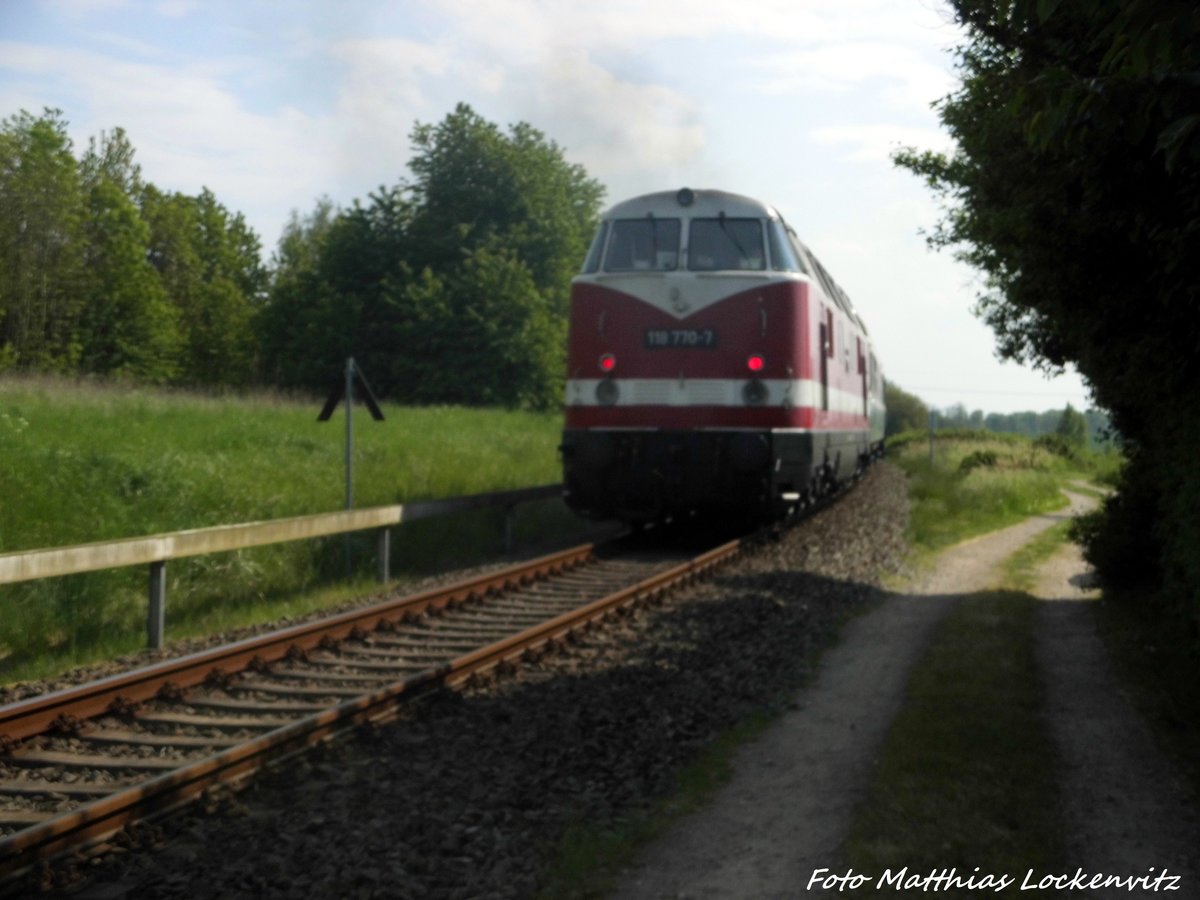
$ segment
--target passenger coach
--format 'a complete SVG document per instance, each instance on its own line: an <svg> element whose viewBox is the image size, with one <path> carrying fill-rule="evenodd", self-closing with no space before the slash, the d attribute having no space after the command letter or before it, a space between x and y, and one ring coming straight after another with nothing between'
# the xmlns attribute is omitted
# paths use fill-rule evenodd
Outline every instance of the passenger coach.
<svg viewBox="0 0 1200 900"><path fill-rule="evenodd" d="M563 454L565 499L572 508L587 516L643 522L692 513L761 520L777 516L812 500L860 470L883 445L882 377L864 324L840 288L772 206L733 193L684 190L638 196L606 211L580 274L572 282Z"/></svg>

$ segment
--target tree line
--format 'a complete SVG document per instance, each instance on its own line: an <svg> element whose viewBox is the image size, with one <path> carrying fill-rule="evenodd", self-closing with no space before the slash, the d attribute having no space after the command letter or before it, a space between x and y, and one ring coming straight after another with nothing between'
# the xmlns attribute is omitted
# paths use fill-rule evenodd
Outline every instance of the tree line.
<svg viewBox="0 0 1200 900"><path fill-rule="evenodd" d="M1117 494L1089 527L1088 556L1108 583L1147 586L1200 637L1200 472L1193 462L1200 435L1200 89L1199 15L1192 5L1163 0L1102 0L1089 4L1047 0L951 0L967 40L957 49L962 86L940 103L939 116L956 141L954 154L902 151L896 161L920 176L946 201L946 215L930 238L933 245L950 249L986 276L976 310L996 333L1001 354L1054 372L1071 362L1088 382L1098 403L1109 412L1129 459Z"/></svg>
<svg viewBox="0 0 1200 900"><path fill-rule="evenodd" d="M986 413L980 409L968 412L964 405L956 404L935 410L935 427L979 429L1034 438L1050 434L1057 434L1069 439L1070 444L1081 447L1106 444L1110 441L1108 415L1102 410L1090 409L1080 412L1069 403L1062 409L1045 410L1041 412L1023 411L1012 413Z"/></svg>
<svg viewBox="0 0 1200 900"><path fill-rule="evenodd" d="M1106 446L1112 442L1111 425L1108 414L1102 410L1090 409L1080 412L1068 403L1063 410L1025 411L1010 413L987 413L980 409L969 411L963 404L953 404L943 408L929 407L920 398L885 380L886 427L885 432L888 436L911 430L927 430L932 423L934 428L969 429L1015 434L1035 438L1051 434L1059 435L1078 448Z"/></svg>
<svg viewBox="0 0 1200 900"><path fill-rule="evenodd" d="M595 229L603 188L581 167L567 162L560 147L524 122L503 130L462 104L438 123L415 125L410 178L342 208L323 198L308 215L294 213L270 261L264 263L261 242L241 214L227 210L207 188L195 196L161 190L143 179L130 138L119 128L94 138L76 155L61 111L20 112L0 125L0 371L45 371L204 387L238 387L257 384L322 391L328 387L348 355L355 355L381 394L402 402L550 407L560 400L569 282Z"/></svg>
<svg viewBox="0 0 1200 900"><path fill-rule="evenodd" d="M196 196L161 191L143 180L127 135L119 128L90 140L87 149L76 158L62 113L48 109L40 118L23 111L0 124L0 305L0 369L84 373L166 383L243 384L253 379L255 350L250 324L268 289L268 275L260 260L259 241L240 215L229 212L207 189Z"/></svg>

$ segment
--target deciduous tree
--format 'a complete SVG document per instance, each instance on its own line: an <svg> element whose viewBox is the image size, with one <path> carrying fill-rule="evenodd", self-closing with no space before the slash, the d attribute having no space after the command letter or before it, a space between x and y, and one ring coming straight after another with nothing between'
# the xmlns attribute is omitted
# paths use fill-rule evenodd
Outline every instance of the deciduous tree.
<svg viewBox="0 0 1200 900"><path fill-rule="evenodd" d="M0 370L15 365L23 368L71 370L78 360L79 348L75 331L81 304L83 198L77 165L61 111L48 109L38 118L24 111L0 122L0 256Z"/></svg>
<svg viewBox="0 0 1200 900"><path fill-rule="evenodd" d="M885 434L889 436L908 430L926 429L929 425L929 410L926 404L914 395L904 391L897 385L890 381L885 380L885 395L886 415Z"/></svg>
<svg viewBox="0 0 1200 900"><path fill-rule="evenodd" d="M579 268L595 225L602 188L539 132L523 122L505 132L462 104L439 123L414 126L411 180L378 191L331 217L327 206L306 220L295 219L277 254L273 287L262 321L277 330L269 341L268 368L287 383L319 387L336 375L346 354L357 357L379 392L403 401L550 406L561 393L565 315L571 275Z"/></svg>

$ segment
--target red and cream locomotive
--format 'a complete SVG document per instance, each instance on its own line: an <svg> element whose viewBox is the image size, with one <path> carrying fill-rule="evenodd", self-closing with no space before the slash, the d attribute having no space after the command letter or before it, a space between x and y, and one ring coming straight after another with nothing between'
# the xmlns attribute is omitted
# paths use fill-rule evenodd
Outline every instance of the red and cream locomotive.
<svg viewBox="0 0 1200 900"><path fill-rule="evenodd" d="M773 207L729 192L686 189L634 197L606 211L581 273L572 282L563 454L565 500L575 510L590 517L646 522L687 514L756 519L777 517L812 500L858 472L883 445L883 380L865 327L843 292Z"/></svg>

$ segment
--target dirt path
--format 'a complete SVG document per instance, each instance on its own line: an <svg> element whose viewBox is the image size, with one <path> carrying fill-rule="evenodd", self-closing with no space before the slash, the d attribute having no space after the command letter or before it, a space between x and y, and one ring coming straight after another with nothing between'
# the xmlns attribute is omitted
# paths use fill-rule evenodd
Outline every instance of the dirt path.
<svg viewBox="0 0 1200 900"><path fill-rule="evenodd" d="M1046 601L1039 609L1038 658L1046 688L1046 719L1060 758L1065 815L1070 831L1067 847L1073 864L1090 873L1157 877L1164 873L1181 876L1179 897L1200 897L1200 821L1181 778L1161 752L1118 684L1096 631L1092 604L1098 595L1090 588L1086 566L1074 545L1066 545L1043 569L1034 593ZM1113 888L1092 892L1091 897L1130 897L1128 890Z"/></svg>
<svg viewBox="0 0 1200 900"><path fill-rule="evenodd" d="M1037 534L1087 507L1087 499L1073 496L1071 507L953 547L942 556L935 570L907 595L898 595L847 625L841 643L823 656L815 683L797 698L797 706L759 740L740 749L734 760L734 776L708 809L686 819L645 853L621 880L613 896L625 900L648 898L759 898L794 897L803 893L815 869L836 866L836 854L849 828L855 807L864 796L873 758L902 702L907 678L935 625L960 596L995 584L997 564Z"/></svg>

